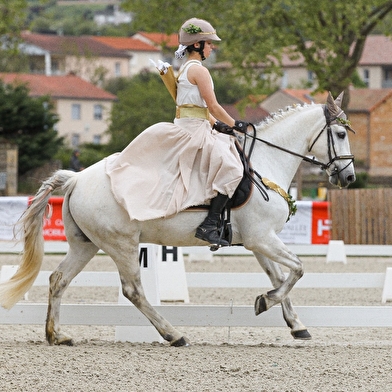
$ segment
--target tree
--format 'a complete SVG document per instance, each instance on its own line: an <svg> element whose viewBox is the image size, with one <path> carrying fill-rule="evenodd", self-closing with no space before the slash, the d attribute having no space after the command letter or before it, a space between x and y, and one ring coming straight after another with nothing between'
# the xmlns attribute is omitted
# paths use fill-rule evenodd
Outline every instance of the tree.
<svg viewBox="0 0 392 392"><path fill-rule="evenodd" d="M33 98L29 96L29 91L25 85L14 85L5 84L0 81L0 138L9 142L17 144L19 148L19 160L18 162L19 174L23 174L29 170L40 166L52 159L60 147L63 143L63 139L58 137L56 132L53 127L58 122L58 118L54 111L53 105L48 97Z"/></svg>
<svg viewBox="0 0 392 392"><path fill-rule="evenodd" d="M232 0L222 0L218 2L203 1L182 3L180 8L176 0L167 0L163 10L161 0L124 0L123 6L135 13L135 29L143 28L151 31L159 29L164 32L171 33L178 30L184 20L194 15L208 19L217 29L223 41L219 44L221 60L230 60L238 74L250 81L256 86L269 87L274 77L279 71L283 54L293 57L301 54L307 68L316 75L320 89L331 91L335 96L342 91L347 90L361 56L366 38L384 19L392 11L392 0L358 0L354 2L348 2L344 0L329 1L299 0L244 0L240 2Z"/></svg>
<svg viewBox="0 0 392 392"><path fill-rule="evenodd" d="M17 48L20 41L20 31L24 28L27 12L27 0L16 0L12 1L8 0L0 0L0 72L8 72L12 71L17 72L25 71L27 62L23 56L19 54Z"/></svg>
<svg viewBox="0 0 392 392"><path fill-rule="evenodd" d="M175 105L158 74L146 72L138 75L129 80L127 84L123 81L122 86L126 86L117 92L118 101L114 103L111 115L111 124L108 131L111 136L109 147L111 151L119 151L126 147L130 141L134 139L137 135L149 126L155 123L163 121L173 121L175 114Z"/></svg>
<svg viewBox="0 0 392 392"><path fill-rule="evenodd" d="M0 37L6 36L7 40L2 43L8 45L13 44L13 39L18 37L23 27L24 27L27 13L27 0L0 0Z"/></svg>

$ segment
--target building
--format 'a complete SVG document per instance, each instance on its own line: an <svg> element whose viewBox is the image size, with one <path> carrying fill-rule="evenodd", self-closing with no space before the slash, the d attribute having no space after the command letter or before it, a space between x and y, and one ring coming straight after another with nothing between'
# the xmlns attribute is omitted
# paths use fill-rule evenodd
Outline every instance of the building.
<svg viewBox="0 0 392 392"><path fill-rule="evenodd" d="M122 11L118 4L108 5L105 10L95 12L94 17L94 21L98 26L111 25L118 25L126 23L130 23L132 21L132 17L131 13L126 12Z"/></svg>
<svg viewBox="0 0 392 392"><path fill-rule="evenodd" d="M174 53L177 49L179 44L178 39L178 33L168 35L163 33L153 32L138 32L132 37L139 40L140 40L160 49L162 57L162 60L168 62L172 65L174 69L178 69L183 61L175 59Z"/></svg>
<svg viewBox="0 0 392 392"><path fill-rule="evenodd" d="M33 74L40 74L48 76L55 75L64 75L72 73L92 83L97 84L106 79L123 76L125 77L130 75L130 55L124 51L113 48L102 43L90 37L61 36L41 34L23 33L22 36L24 42L19 49L29 57L29 72Z"/></svg>
<svg viewBox="0 0 392 392"><path fill-rule="evenodd" d="M70 146L76 147L83 143L103 144L109 142L109 137L106 132L113 102L116 100L116 96L74 75L58 76L49 76L33 74L23 74L10 73L6 74L0 74L0 78L5 84L21 83L26 84L30 91L30 96L35 97L49 95L53 101L55 109L58 115L60 120L56 125L56 129L59 135L65 138L66 143Z"/></svg>
<svg viewBox="0 0 392 392"><path fill-rule="evenodd" d="M147 70L151 71L155 69L150 60L150 59L157 63L158 61L163 59L160 48L143 41L144 40L137 39L133 37L117 37L95 36L91 38L100 43L126 54L129 58L128 71L128 76L133 76L139 73L143 70Z"/></svg>
<svg viewBox="0 0 392 392"><path fill-rule="evenodd" d="M368 88L374 89L387 88L392 88L392 38L381 35L369 35L366 40L364 50L359 63L358 70L359 75L366 84Z"/></svg>
<svg viewBox="0 0 392 392"><path fill-rule="evenodd" d="M374 89L387 88L392 88L392 38L382 35L369 35L366 40L362 55L357 67L358 74L362 80L366 83L367 87ZM285 55L282 58L282 66L283 76L277 79L277 85L282 89L299 89L305 86L317 86L317 81L315 75L306 69L303 56L299 53L295 58Z"/></svg>

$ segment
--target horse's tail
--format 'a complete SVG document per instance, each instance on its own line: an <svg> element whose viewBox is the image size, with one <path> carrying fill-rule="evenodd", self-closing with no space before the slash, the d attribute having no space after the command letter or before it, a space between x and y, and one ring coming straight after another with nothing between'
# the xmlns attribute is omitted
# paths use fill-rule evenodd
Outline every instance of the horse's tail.
<svg viewBox="0 0 392 392"><path fill-rule="evenodd" d="M21 240L24 244L24 248L21 261L18 270L9 281L0 283L0 305L7 309L12 308L32 286L40 270L44 254L44 243L43 232L44 218L50 215L51 210L48 204L51 193L57 188L62 187L69 192L75 186L77 173L66 170L59 170L53 174L53 176L44 181L28 207L19 220L16 225L19 229L21 233Z"/></svg>

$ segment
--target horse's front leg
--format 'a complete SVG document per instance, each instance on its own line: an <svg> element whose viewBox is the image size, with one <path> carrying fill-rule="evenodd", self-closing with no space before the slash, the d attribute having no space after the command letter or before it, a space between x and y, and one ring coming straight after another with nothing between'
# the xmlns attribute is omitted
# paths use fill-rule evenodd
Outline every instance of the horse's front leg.
<svg viewBox="0 0 392 392"><path fill-rule="evenodd" d="M311 336L307 329L304 325L300 320L292 305L290 298L287 296L281 303L284 320L286 321L286 323L291 330L292 336L296 339L301 339L306 340L311 339ZM259 253L255 253L255 256L263 269L269 277L274 288L281 286L285 279L283 272L280 266L269 259L263 255Z"/></svg>
<svg viewBox="0 0 392 392"><path fill-rule="evenodd" d="M272 235L263 237L263 242L259 244L245 245L246 247L254 252L259 253L267 257L272 261L289 268L289 272L288 277L283 279L277 287L270 291L257 297L255 304L255 311L257 315L267 310L276 304L282 303L296 283L303 276L303 268L302 263L298 257L290 251L284 243L275 235Z"/></svg>

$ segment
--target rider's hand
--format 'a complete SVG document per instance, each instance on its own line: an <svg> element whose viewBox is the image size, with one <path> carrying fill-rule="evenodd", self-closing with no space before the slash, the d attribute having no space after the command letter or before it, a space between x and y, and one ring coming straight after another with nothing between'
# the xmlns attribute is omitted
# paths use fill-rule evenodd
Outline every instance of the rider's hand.
<svg viewBox="0 0 392 392"><path fill-rule="evenodd" d="M242 133L246 133L249 123L246 122L241 120L236 120L233 129L237 131Z"/></svg>
<svg viewBox="0 0 392 392"><path fill-rule="evenodd" d="M214 129L219 132L222 133L230 135L233 135L233 128L228 125L218 120L214 123L213 128Z"/></svg>

